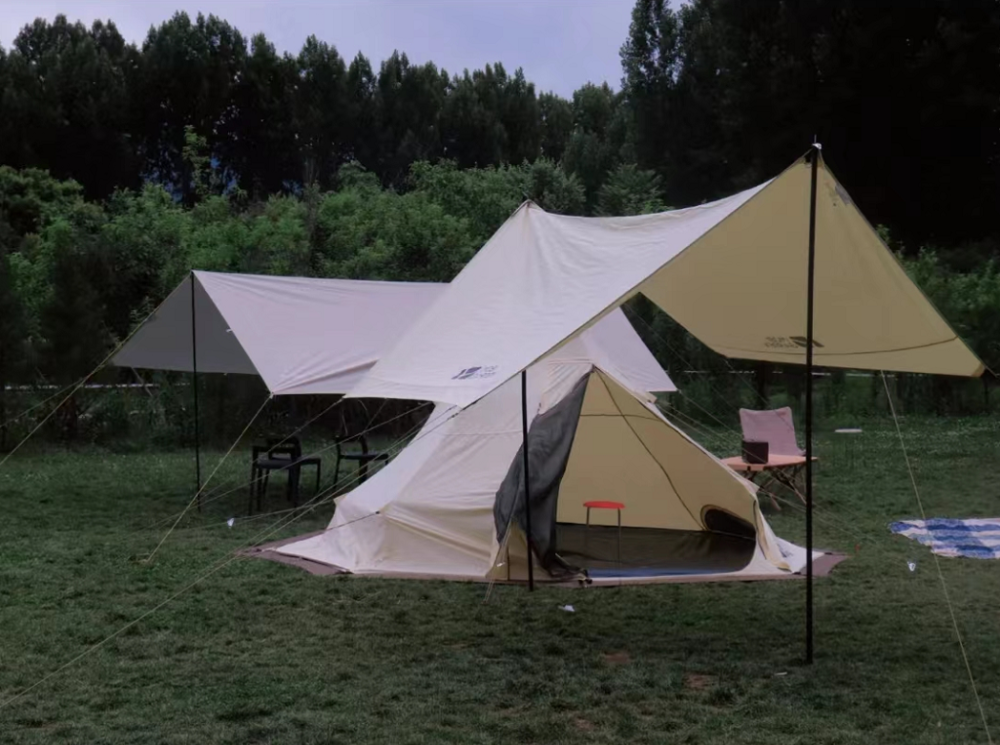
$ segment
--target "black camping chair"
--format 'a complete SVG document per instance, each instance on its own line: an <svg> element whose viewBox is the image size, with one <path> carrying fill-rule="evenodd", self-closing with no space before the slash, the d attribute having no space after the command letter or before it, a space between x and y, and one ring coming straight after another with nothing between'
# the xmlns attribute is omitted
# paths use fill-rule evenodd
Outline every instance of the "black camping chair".
<svg viewBox="0 0 1000 745"><path fill-rule="evenodd" d="M339 483L341 463L343 461L353 461L358 464L357 468L358 478L355 486L366 481L368 474L368 464L374 462L388 462L390 453L381 451L369 451L366 437L362 434L339 439L336 444L335 482ZM356 443L360 446L360 450L345 450L343 446L351 443Z"/></svg>
<svg viewBox="0 0 1000 745"><path fill-rule="evenodd" d="M312 466L316 468L315 492L318 493L321 481L321 459L317 457L303 457L300 440L294 437L282 439L269 439L264 446L254 445L252 449L251 474L251 481L248 508L248 514L252 513L255 496L258 510L262 508L263 497L267 490L269 482L269 476L272 471L283 471L287 472L286 497L297 507L302 467Z"/></svg>

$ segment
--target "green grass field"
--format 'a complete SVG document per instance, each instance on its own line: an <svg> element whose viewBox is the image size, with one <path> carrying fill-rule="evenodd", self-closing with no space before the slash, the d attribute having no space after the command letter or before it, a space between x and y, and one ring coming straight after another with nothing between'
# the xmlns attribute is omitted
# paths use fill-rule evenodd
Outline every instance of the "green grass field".
<svg viewBox="0 0 1000 745"><path fill-rule="evenodd" d="M108 643L0 709L0 743L804 743L987 743L930 552L887 531L889 521L918 514L891 420L864 421L863 456L850 466L826 423L818 436L817 545L851 554L830 577L817 581L817 661L810 669L803 666L803 582L657 586L578 590L496 587L485 604L486 585L309 576L295 569L249 558L232 561ZM149 564L142 563L192 494L191 454L122 455L90 450L17 453L0 471L0 702L8 700L177 592L234 551L271 532L271 539L317 529L329 519L329 504L282 527L288 514L245 520L243 491L211 501L183 521ZM929 516L1000 516L1000 423L981 419L903 420L904 431ZM940 560L990 724L1000 734L1000 566L989 561ZM790 504L777 515L761 500L777 534L795 541L803 538L802 511ZM247 454L239 451L219 478L235 485L244 477ZM275 484L267 506L276 511L288 507Z"/></svg>

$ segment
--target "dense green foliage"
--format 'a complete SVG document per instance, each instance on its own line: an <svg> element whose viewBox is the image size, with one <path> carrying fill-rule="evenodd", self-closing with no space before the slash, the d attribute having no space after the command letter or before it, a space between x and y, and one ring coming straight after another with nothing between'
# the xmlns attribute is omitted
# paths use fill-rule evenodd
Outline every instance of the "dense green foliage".
<svg viewBox="0 0 1000 745"><path fill-rule="evenodd" d="M889 227L895 248L937 304L991 366L1000 367L1000 258L993 209L1000 199L1000 8L988 0L928 0L900 14L890 4L836 0L751 3L734 0L696 0L673 10L665 0L637 0L622 51L622 89L587 83L568 99L537 91L518 69L512 74L499 64L455 75L396 53L376 66L362 55L347 63L332 46L310 36L298 54L279 54L262 34L248 39L221 18L176 14L136 46L125 42L110 21L87 28L62 16L26 26L0 60L0 392L6 384L63 383L83 376L192 269L406 280L450 280L524 198L562 214L633 214L698 203L772 176L803 152L815 134L825 143L828 160L870 218ZM726 371L728 365L641 301L631 309L650 326L646 340L677 376L690 369ZM923 397L940 410L970 407L949 385L919 380L901 390L910 406Z"/></svg>

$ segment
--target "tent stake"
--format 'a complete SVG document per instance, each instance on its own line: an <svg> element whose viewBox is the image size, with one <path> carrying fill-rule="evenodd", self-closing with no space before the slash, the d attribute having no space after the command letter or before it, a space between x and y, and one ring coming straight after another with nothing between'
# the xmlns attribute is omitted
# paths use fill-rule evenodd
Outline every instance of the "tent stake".
<svg viewBox="0 0 1000 745"><path fill-rule="evenodd" d="M529 591L534 591L533 572L533 549L530 507L529 469L527 401L526 370L521 370L522 443L524 484L525 512L525 521L527 548L528 572L528 583Z"/></svg>
<svg viewBox="0 0 1000 745"><path fill-rule="evenodd" d="M192 360L193 379L194 429L196 472L196 492L198 496L197 505L200 513L202 509L201 488L200 447L200 423L198 387L197 349L195 287L195 277L192 270L189 276L190 281L191 309Z"/></svg>
<svg viewBox="0 0 1000 745"><path fill-rule="evenodd" d="M805 664L812 664L814 659L814 609L813 586L813 406L814 300L816 215L818 163L822 146L814 142L811 151L811 183L808 254L806 353L806 397L805 401L806 475L805 493L806 501L806 645Z"/></svg>

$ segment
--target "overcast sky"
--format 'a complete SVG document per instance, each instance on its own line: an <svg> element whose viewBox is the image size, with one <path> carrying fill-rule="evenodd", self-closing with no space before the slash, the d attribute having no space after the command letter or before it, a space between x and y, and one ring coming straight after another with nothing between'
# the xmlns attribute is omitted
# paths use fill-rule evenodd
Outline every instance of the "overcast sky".
<svg viewBox="0 0 1000 745"><path fill-rule="evenodd" d="M634 0L0 0L0 42L7 49L21 28L38 16L52 20L59 12L88 25L95 19L112 19L126 39L141 43L151 25L167 20L175 11L213 13L226 19L247 36L263 31L279 50L297 52L310 33L334 45L348 61L360 50L376 64L396 49L406 52L412 62L431 61L453 73L501 60L511 73L519 66L540 91L553 90L567 97L584 82L608 82L617 89L622 78L618 52L627 35Z"/></svg>

